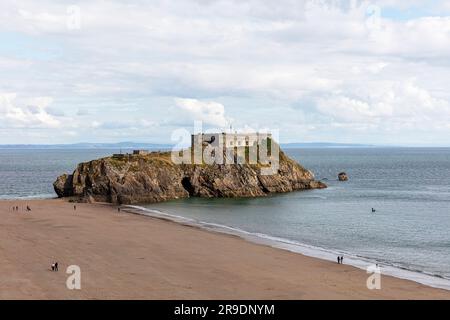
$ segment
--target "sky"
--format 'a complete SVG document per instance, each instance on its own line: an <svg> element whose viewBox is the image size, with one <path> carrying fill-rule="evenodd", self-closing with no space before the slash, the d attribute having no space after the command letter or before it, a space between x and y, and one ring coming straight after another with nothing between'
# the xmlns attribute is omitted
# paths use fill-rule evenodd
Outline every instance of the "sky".
<svg viewBox="0 0 450 320"><path fill-rule="evenodd" d="M280 142L328 142L423 146L450 146L450 1L394 0L367 1L349 0L245 0L63 1L1 0L0 8L0 144L41 144L132 141L154 143L170 143L173 132L181 128L192 130L195 121L201 121L205 130L269 131L277 131Z"/></svg>

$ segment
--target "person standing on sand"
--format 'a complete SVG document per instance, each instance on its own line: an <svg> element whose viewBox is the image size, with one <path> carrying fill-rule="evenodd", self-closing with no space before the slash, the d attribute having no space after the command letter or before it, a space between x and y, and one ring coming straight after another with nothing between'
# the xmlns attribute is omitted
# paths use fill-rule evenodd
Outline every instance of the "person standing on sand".
<svg viewBox="0 0 450 320"><path fill-rule="evenodd" d="M337 259L338 264L340 264L340 256L338 256Z"/></svg>
<svg viewBox="0 0 450 320"><path fill-rule="evenodd" d="M55 271L58 271L58 262L55 262L54 266L55 264Z"/></svg>
<svg viewBox="0 0 450 320"><path fill-rule="evenodd" d="M341 263L342 265L343 263L344 256L342 255L340 259Z"/></svg>
<svg viewBox="0 0 450 320"><path fill-rule="evenodd" d="M75 212L76 210L76 205L73 206L74 210Z"/></svg>

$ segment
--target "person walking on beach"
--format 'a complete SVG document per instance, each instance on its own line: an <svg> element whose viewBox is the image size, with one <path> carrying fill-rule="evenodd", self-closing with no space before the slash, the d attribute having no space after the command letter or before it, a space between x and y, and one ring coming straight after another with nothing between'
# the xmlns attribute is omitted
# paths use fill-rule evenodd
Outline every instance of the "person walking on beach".
<svg viewBox="0 0 450 320"><path fill-rule="evenodd" d="M337 263L340 264L340 256L338 256L337 259Z"/></svg>
<svg viewBox="0 0 450 320"><path fill-rule="evenodd" d="M343 257L343 254L340 258L340 264L343 264L344 255Z"/></svg>
<svg viewBox="0 0 450 320"><path fill-rule="evenodd" d="M76 205L73 206L74 210L75 212L76 210Z"/></svg>
<svg viewBox="0 0 450 320"><path fill-rule="evenodd" d="M54 262L51 266L51 270L55 272L59 271L58 270L58 262Z"/></svg>

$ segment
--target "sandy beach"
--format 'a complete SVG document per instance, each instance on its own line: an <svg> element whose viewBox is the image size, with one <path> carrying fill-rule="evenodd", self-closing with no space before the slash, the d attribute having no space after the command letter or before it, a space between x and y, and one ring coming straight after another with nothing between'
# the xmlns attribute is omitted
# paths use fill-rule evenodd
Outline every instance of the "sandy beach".
<svg viewBox="0 0 450 320"><path fill-rule="evenodd" d="M0 299L450 299L450 291L427 287L411 281L382 276L382 290L367 290L366 285L367 274L363 270L248 242L235 236L214 233L168 221L117 211L116 207L104 204L78 204L75 211L72 203L54 199L30 201L0 201ZM65 269L70 265L78 265L81 269L81 290L67 290ZM59 272L50 272L50 264L55 261L59 261ZM14 205L21 207L17 213L11 209ZM22 209L27 205L31 207L31 213Z"/></svg>

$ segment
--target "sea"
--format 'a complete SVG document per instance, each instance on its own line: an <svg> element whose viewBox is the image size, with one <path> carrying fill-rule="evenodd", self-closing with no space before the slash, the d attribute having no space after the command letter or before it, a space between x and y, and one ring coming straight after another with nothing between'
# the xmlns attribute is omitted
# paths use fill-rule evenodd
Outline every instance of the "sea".
<svg viewBox="0 0 450 320"><path fill-rule="evenodd" d="M344 255L344 263L364 269L378 265L380 273L412 280L428 285L450 290L450 148L393 148L369 147L365 148L319 148L285 149L287 154L313 172L318 180L322 180L328 185L327 189L303 191L273 195L261 198L219 199L190 198L162 203L133 206L136 212L147 215L167 218L218 232L235 234L252 241L335 262L338 255ZM72 172L77 163L110 155L119 151L111 149L86 149L82 150L54 149L0 149L0 199L31 199L56 197L51 184L59 174ZM349 175L349 182L339 182L336 175L343 170Z"/></svg>

